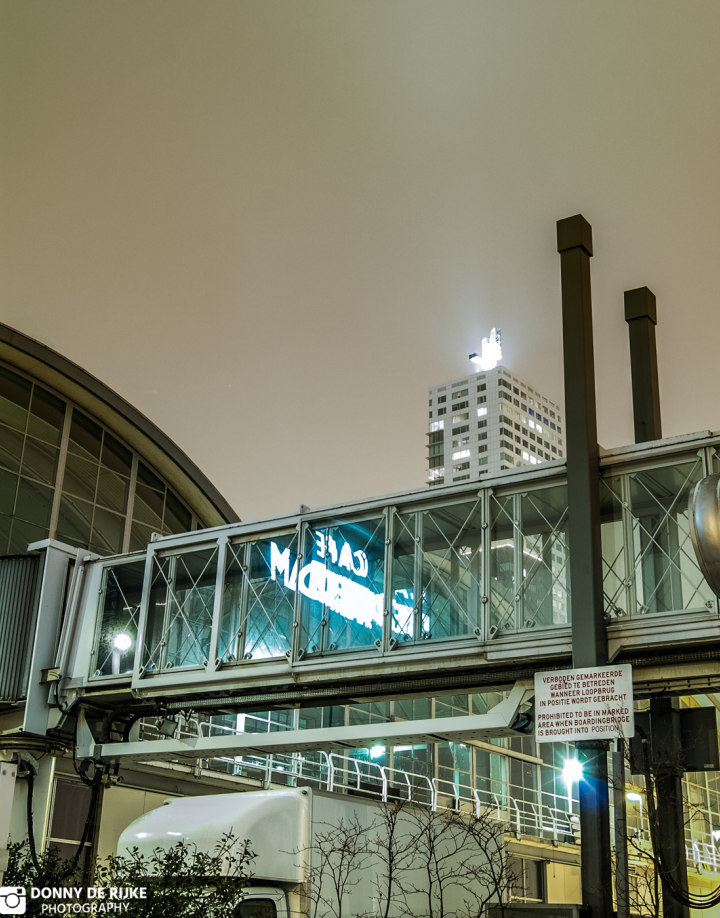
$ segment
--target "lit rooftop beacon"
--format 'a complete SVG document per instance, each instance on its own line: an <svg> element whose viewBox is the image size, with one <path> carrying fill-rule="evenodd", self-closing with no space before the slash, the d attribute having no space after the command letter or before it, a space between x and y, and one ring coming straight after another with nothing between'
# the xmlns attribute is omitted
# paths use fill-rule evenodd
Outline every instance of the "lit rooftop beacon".
<svg viewBox="0 0 720 918"><path fill-rule="evenodd" d="M480 356L476 353L469 355L469 359L479 367L483 371L493 370L502 359L501 340L501 333L500 329L493 328L489 338L482 338L481 354Z"/></svg>

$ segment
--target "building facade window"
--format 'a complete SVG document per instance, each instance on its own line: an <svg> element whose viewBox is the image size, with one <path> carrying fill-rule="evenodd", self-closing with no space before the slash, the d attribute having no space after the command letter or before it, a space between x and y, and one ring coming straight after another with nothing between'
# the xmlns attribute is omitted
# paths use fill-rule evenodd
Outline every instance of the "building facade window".
<svg viewBox="0 0 720 918"><path fill-rule="evenodd" d="M14 370L0 364L0 553L24 553L31 542L52 538L105 555L144 548L153 532L175 534L203 526L167 484L133 451L82 410Z"/></svg>

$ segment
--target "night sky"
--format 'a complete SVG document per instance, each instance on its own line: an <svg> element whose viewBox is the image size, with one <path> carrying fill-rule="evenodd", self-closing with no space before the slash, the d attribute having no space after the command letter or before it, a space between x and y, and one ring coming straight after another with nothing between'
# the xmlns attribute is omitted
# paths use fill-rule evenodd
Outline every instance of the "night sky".
<svg viewBox="0 0 720 918"><path fill-rule="evenodd" d="M78 362L146 414L194 459L245 519L422 486L426 477L427 387L472 371L467 357L495 325L502 329L505 366L551 399L562 402L561 331L555 220L581 212L594 227L593 283L600 442L607 447L632 442L629 355L622 292L646 284L658 295L660 383L665 436L720 427L717 356L720 333L720 5L717 1L443 0L122 0L6 0L0 7L0 215L0 319Z"/></svg>

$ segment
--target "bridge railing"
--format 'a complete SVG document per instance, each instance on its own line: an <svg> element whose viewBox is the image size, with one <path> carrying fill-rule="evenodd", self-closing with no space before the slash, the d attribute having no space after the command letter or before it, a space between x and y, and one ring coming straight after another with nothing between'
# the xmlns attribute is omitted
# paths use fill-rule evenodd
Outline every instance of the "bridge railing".
<svg viewBox="0 0 720 918"><path fill-rule="evenodd" d="M428 664L465 656L497 662L569 653L571 614L565 473L562 461L506 472L491 481L306 512L285 518L163 538L149 545L147 553L91 562L80 606L66 614L66 626L75 635L73 651L62 664L62 693L82 684L82 692L133 689L138 697L170 692L204 696L216 691L282 684L307 673L333 679L403 672L426 672ZM627 619L646 620L648 615L696 612L697 622L717 605L700 572L690 543L687 501L694 484L718 465L713 438L683 441L640 452L627 448L602 458L601 505L605 605L613 628L619 629ZM665 627L662 632L675 647L675 636Z"/></svg>

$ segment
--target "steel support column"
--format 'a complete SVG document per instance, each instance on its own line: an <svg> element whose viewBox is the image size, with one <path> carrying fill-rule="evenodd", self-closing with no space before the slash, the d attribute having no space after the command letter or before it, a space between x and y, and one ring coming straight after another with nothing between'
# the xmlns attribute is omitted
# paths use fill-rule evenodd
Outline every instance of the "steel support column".
<svg viewBox="0 0 720 918"><path fill-rule="evenodd" d="M679 703L672 697L653 698L650 705L652 758L656 773L658 836L662 841L664 858L676 881L684 890L688 888L682 784L682 748L680 728ZM657 309L655 296L649 288L642 287L624 292L625 318L629 327L635 442L640 443L662 438L656 339ZM663 912L665 918L688 918L689 910L673 898L664 882L662 886Z"/></svg>
<svg viewBox="0 0 720 918"><path fill-rule="evenodd" d="M557 245L561 260L566 439L569 520L570 584L572 611L573 663L576 668L598 666L607 662L607 641L603 605L599 493L599 455L597 432L590 266L592 254L592 228L581 214L557 222ZM581 869L583 903L592 909L592 918L611 918L612 906L607 742L576 743L579 758L584 765L584 778L580 783Z"/></svg>
<svg viewBox="0 0 720 918"><path fill-rule="evenodd" d="M687 892L688 886L682 782L682 745L680 719L679 699L668 697L653 698L650 713L651 744L657 806L658 836L662 843L663 858L675 881ZM689 918L689 909L674 898L664 881L662 887L663 918Z"/></svg>
<svg viewBox="0 0 720 918"><path fill-rule="evenodd" d="M656 297L646 286L624 292L625 319L629 328L635 443L645 442L662 438L655 328L657 322Z"/></svg>

